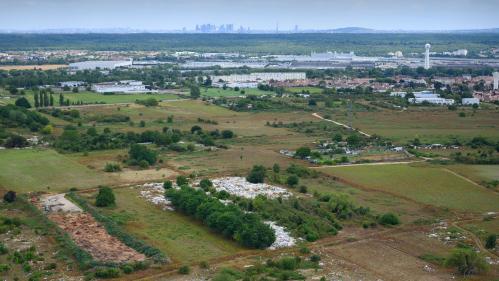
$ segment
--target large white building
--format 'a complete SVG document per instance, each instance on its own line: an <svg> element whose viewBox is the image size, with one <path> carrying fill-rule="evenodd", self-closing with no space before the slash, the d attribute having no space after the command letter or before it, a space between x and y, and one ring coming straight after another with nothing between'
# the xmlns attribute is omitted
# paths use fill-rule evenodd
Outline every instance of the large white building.
<svg viewBox="0 0 499 281"><path fill-rule="evenodd" d="M408 101L414 104L421 104L426 102L427 103L441 105L452 105L456 102L452 99L448 99L442 98L437 94L432 93L434 92L428 91L422 91L420 92L414 92L414 98L410 98Z"/></svg>
<svg viewBox="0 0 499 281"><path fill-rule="evenodd" d="M69 64L69 71L73 71L94 70L99 69L111 70L116 68L123 67L128 67L132 66L132 60L128 60L124 61L88 61L73 63Z"/></svg>
<svg viewBox="0 0 499 281"><path fill-rule="evenodd" d="M480 104L480 100L477 98L463 98L462 101L462 105L472 105L476 104L478 105Z"/></svg>
<svg viewBox="0 0 499 281"><path fill-rule="evenodd" d="M213 82L220 82L220 81L228 83L247 82L267 82L272 80L275 81L300 80L306 79L306 72L270 72L268 73L262 73L240 74L233 75L213 76L212 79Z"/></svg>
<svg viewBox="0 0 499 281"><path fill-rule="evenodd" d="M111 82L95 84L92 87L93 90L98 93L142 93L157 92L146 88L141 81L127 80L116 82Z"/></svg>

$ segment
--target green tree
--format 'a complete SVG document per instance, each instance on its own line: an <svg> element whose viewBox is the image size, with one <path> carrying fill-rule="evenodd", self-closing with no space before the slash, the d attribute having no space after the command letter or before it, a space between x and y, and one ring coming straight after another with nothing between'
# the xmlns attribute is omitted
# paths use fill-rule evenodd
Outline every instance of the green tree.
<svg viewBox="0 0 499 281"><path fill-rule="evenodd" d="M54 106L54 99L52 93L50 93L49 101L49 105L52 106Z"/></svg>
<svg viewBox="0 0 499 281"><path fill-rule="evenodd" d="M64 97L62 93L60 93L59 96L59 106L64 106Z"/></svg>
<svg viewBox="0 0 499 281"><path fill-rule="evenodd" d="M43 95L43 103L44 107L48 107L49 105L49 98L47 92L44 92Z"/></svg>
<svg viewBox="0 0 499 281"><path fill-rule="evenodd" d="M449 267L453 267L457 268L458 272L466 276L483 272L487 270L487 265L485 260L483 256L479 254L472 249L464 248L456 248L446 260L445 265Z"/></svg>
<svg viewBox="0 0 499 281"><path fill-rule="evenodd" d="M198 99L200 96L201 95L200 90L198 86L191 86L190 89L190 97L193 99Z"/></svg>
<svg viewBox="0 0 499 281"><path fill-rule="evenodd" d="M129 155L130 160L131 158L133 164L137 164L141 161L144 160L151 165L155 164L157 160L157 155L155 151L151 150L145 146L143 145L136 144L132 145L128 153Z"/></svg>
<svg viewBox="0 0 499 281"><path fill-rule="evenodd" d="M247 181L251 183L263 183L265 178L266 172L266 170L264 166L258 165L254 165L252 169L246 178Z"/></svg>
<svg viewBox="0 0 499 281"><path fill-rule="evenodd" d="M115 197L113 192L111 188L107 187L103 186L105 187L100 187L99 189L98 196L97 194L95 205L98 207L106 207L115 205Z"/></svg>
<svg viewBox="0 0 499 281"><path fill-rule="evenodd" d="M494 249L496 247L497 235L495 234L491 234L487 236L486 241L485 247L488 249Z"/></svg>
<svg viewBox="0 0 499 281"><path fill-rule="evenodd" d="M168 180L163 183L163 187L165 190L170 189L173 187L173 184L171 180Z"/></svg>
<svg viewBox="0 0 499 281"><path fill-rule="evenodd" d="M297 149L295 153L295 157L297 157L303 159L311 155L311 149L308 147L301 147Z"/></svg>
<svg viewBox="0 0 499 281"><path fill-rule="evenodd" d="M274 173L278 173L276 174L280 173L280 168L279 164L275 163L272 168Z"/></svg>
<svg viewBox="0 0 499 281"><path fill-rule="evenodd" d="M22 98L18 98L15 102L15 105L20 107L27 108L31 108L31 104L29 102L25 97L20 97Z"/></svg>
<svg viewBox="0 0 499 281"><path fill-rule="evenodd" d="M291 175L287 178L286 182L289 186L293 187L297 185L299 182L299 178L295 175Z"/></svg>
<svg viewBox="0 0 499 281"><path fill-rule="evenodd" d="M35 108L41 107L40 106L39 96L38 92L35 92L34 95L34 100Z"/></svg>

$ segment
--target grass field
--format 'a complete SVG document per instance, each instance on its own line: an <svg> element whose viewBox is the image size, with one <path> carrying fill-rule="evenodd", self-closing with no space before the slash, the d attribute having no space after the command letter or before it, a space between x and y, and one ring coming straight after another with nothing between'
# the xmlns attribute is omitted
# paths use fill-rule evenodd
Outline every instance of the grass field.
<svg viewBox="0 0 499 281"><path fill-rule="evenodd" d="M356 112L353 121L353 126L369 133L383 136L398 142L406 142L415 138L419 138L422 142L437 143L443 143L451 137L455 137L462 140L468 140L476 136L481 136L495 139L499 139L499 111L492 109L477 110L474 114L471 109L451 111L444 107L432 107L430 108L411 108L406 111L384 110L368 112ZM347 122L347 116L342 113L333 113L336 120L343 122ZM459 117L458 113L462 111L466 111L466 117Z"/></svg>
<svg viewBox="0 0 499 281"><path fill-rule="evenodd" d="M113 179L102 172L92 170L80 164L66 156L58 153L52 150L37 150L25 149L23 150L8 150L0 151L0 186L5 189L23 193L34 191L61 192L66 191L71 187L82 188L88 188L112 183Z"/></svg>
<svg viewBox="0 0 499 281"><path fill-rule="evenodd" d="M325 173L339 177L348 181L366 188L383 191L421 203L458 210L482 213L492 211L499 211L499 194L481 187L475 185L439 167L424 165L380 165L374 166L338 167L320 169Z"/></svg>
<svg viewBox="0 0 499 281"><path fill-rule="evenodd" d="M180 98L173 94L123 94L105 95L98 93L85 91L77 93L67 92L63 92L64 99L68 99L72 102L76 102L81 101L84 103L103 103L107 104L120 103L132 103L138 100L144 100L150 98L154 98L159 101L160 100L172 100ZM29 101L34 106L34 97L32 91L27 91L25 96ZM55 105L58 106L59 104L59 93L55 93L53 96ZM17 98L13 98L3 101L10 103L14 103Z"/></svg>
<svg viewBox="0 0 499 281"><path fill-rule="evenodd" d="M211 232L208 228L194 221L190 218L182 215L176 212L162 210L138 196L138 191L131 188L115 189L117 207L113 209L107 209L106 213L117 218L121 218L125 220L124 226L127 231L133 234L167 254L174 262L188 263L201 261L233 254L244 249L234 242Z"/></svg>
<svg viewBox="0 0 499 281"><path fill-rule="evenodd" d="M236 91L232 89L228 88L225 90L221 88L202 88L201 90L201 94L202 96L213 97L234 97L248 95L268 95L273 94L273 92L258 90L260 89L250 88L245 88L241 89L241 91ZM241 92L242 91L244 91L244 94Z"/></svg>
<svg viewBox="0 0 499 281"><path fill-rule="evenodd" d="M495 181L493 180L499 181L499 166L495 165L469 165L457 164L455 165L450 165L445 167L449 169L474 181L479 183L483 181Z"/></svg>
<svg viewBox="0 0 499 281"><path fill-rule="evenodd" d="M309 94L318 94L323 92L323 89L316 87L295 87L293 88L286 88L286 91L294 93L302 93L303 91L307 91L311 93Z"/></svg>

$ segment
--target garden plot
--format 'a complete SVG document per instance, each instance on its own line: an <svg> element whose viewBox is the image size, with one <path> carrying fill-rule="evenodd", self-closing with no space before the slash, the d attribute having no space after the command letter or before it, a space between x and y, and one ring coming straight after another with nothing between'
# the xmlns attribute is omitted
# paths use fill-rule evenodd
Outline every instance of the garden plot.
<svg viewBox="0 0 499 281"><path fill-rule="evenodd" d="M274 242L268 249L273 250L280 248L292 247L296 244L296 240L287 232L285 228L280 226L273 222L269 221L265 221L264 223L270 226L270 228L274 231L275 235L276 238Z"/></svg>
<svg viewBox="0 0 499 281"><path fill-rule="evenodd" d="M164 210L168 210L173 211L174 209L169 200L165 196L165 191L163 187L163 183L145 183L147 184L137 186L140 190L140 196L149 202L160 207Z"/></svg>
<svg viewBox="0 0 499 281"><path fill-rule="evenodd" d="M232 195L233 195L245 198L253 199L258 196L261 195L271 199L274 199L279 197L286 198L290 197L292 194L285 189L280 187L267 184L263 183L255 184L249 182L243 177L225 177L221 178L213 179L212 182L215 188L218 192L225 191Z"/></svg>

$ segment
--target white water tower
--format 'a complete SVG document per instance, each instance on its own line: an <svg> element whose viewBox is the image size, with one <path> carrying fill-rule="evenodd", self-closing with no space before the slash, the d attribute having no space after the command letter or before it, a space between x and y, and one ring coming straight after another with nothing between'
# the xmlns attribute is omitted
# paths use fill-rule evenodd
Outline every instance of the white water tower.
<svg viewBox="0 0 499 281"><path fill-rule="evenodd" d="M493 90L498 90L499 88L499 72L494 72L493 75Z"/></svg>
<svg viewBox="0 0 499 281"><path fill-rule="evenodd" d="M430 69L430 50L431 46L428 42L425 46L425 58L424 69Z"/></svg>

